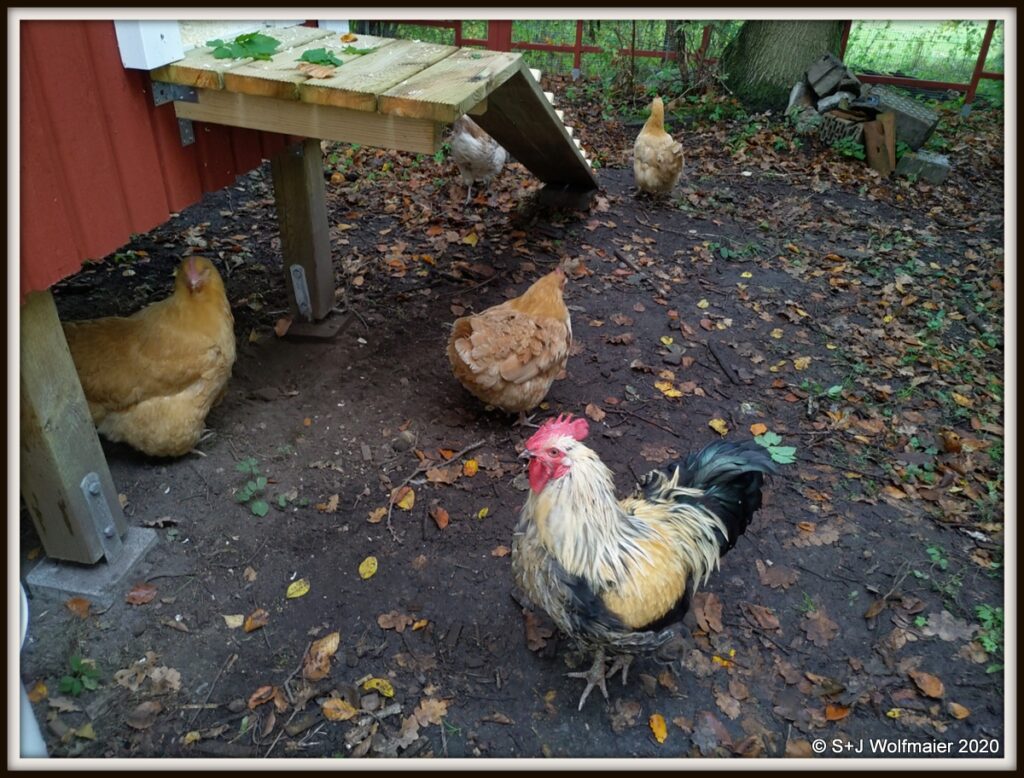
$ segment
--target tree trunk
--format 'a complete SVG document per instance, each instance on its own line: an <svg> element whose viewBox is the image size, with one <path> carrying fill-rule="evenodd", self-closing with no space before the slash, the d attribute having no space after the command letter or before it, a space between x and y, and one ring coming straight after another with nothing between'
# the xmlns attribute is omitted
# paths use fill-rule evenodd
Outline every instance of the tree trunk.
<svg viewBox="0 0 1024 778"><path fill-rule="evenodd" d="M756 111L784 109L791 89L811 64L827 52L838 54L843 21L808 21L770 20L745 22L736 37L730 42L722 56L722 67L728 87L747 108Z"/></svg>

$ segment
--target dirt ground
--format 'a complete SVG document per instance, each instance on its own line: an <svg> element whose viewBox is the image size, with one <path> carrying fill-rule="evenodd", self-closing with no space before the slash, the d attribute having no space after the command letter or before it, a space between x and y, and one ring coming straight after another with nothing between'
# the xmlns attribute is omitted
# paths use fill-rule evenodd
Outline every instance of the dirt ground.
<svg viewBox="0 0 1024 778"><path fill-rule="evenodd" d="M112 607L76 615L62 598L36 591L20 672L54 757L812 757L862 758L871 756L1004 757L1003 608L1003 173L1001 116L978 110L969 122L947 112L940 127L957 162L946 185L885 179L763 117L668 119L686 151L686 174L674 197L660 203L637 198L628 161L638 123L576 121L583 140L601 162L600 190L587 211L548 211L535 204L536 179L516 164L467 208L451 161L337 145L324 154L342 333L328 342L279 338L273 329L287 311L268 165L238 180L54 289L64 319L128 313L168 294L173 267L187 251L218 259L235 315L238 357L227 398L207 419L216 436L200 445L204 455L161 462L103 443L131 525L157 527L161 541L116 593ZM698 596L685 621L692 645L674 668L643 660L577 711L582 682L564 675L582 661L543 617L528 621L513 596L508 548L526 486L517 454L525 433L463 391L449 372L444 349L451 321L517 294L560 261L570 263L567 293L576 340L564 380L556 381L538 418L563 411L591 416L591 445L614 472L623 495L645 471L720 436L708 423L722 419L732 440L766 429L796 453L766 489L764 509ZM301 669L309 644L338 631L341 640L326 677L307 683ZM76 695L59 689L73 656L96 660L99 687ZM265 477L266 516L235 499L248 478L239 464ZM22 574L34 564L40 542L22 511ZM601 111L555 82L570 119ZM415 503L383 519L392 489L408 481ZM156 589L144 605L125 601L140 582ZM267 623L249 632L236 622L261 610ZM309 593L289 599L285 590L302 578ZM364 580L359 565L373 555L377 572Z"/></svg>

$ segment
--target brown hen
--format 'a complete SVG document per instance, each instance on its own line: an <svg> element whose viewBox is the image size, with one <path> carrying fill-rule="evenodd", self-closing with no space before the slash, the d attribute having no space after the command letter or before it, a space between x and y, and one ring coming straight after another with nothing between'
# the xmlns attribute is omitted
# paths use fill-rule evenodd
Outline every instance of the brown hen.
<svg viewBox="0 0 1024 778"><path fill-rule="evenodd" d="M465 388L485 403L511 413L523 413L536 407L543 401L555 379L564 368L569 354L572 334L569 313L563 301L565 274L559 268L538 280L522 295L476 314L457 319L448 343L448 354L455 376Z"/></svg>

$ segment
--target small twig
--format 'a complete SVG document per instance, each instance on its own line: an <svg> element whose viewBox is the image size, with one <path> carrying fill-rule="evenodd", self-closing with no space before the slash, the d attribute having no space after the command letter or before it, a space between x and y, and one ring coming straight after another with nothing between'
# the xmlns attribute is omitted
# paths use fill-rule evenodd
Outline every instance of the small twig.
<svg viewBox="0 0 1024 778"><path fill-rule="evenodd" d="M232 654L222 666L211 684L210 688L202 705L208 704L214 689L222 674L231 667L238 658L238 654ZM202 708L198 708L189 720L188 725L190 728Z"/></svg>
<svg viewBox="0 0 1024 778"><path fill-rule="evenodd" d="M401 542L392 525L391 518L395 502L393 498L396 493L404 486L408 485L417 475L424 473L436 464L432 462L426 462L420 464L415 470L400 483L392 489L386 521L386 526L395 542ZM484 445L487 441L481 440L468 446L457 452L447 459L444 464L450 464L455 462L471 451Z"/></svg>
<svg viewBox="0 0 1024 778"><path fill-rule="evenodd" d="M636 263L623 252L617 248L612 251L616 257L627 265L637 273L642 279L648 283L658 295L661 291L654 282L643 269L639 267Z"/></svg>
<svg viewBox="0 0 1024 778"><path fill-rule="evenodd" d="M730 382L736 385L743 385L733 367L727 363L724 355L719 350L712 341L705 341L705 345L725 373Z"/></svg>
<svg viewBox="0 0 1024 778"><path fill-rule="evenodd" d="M667 432L678 438L682 437L672 429L664 425L628 410L624 409L610 407L606 409L606 412L616 413L630 416Z"/></svg>

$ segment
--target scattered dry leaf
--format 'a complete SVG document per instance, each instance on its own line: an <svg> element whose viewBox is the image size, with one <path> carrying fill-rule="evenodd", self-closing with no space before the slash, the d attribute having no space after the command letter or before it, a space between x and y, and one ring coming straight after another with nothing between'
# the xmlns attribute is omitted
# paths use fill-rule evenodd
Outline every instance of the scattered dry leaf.
<svg viewBox="0 0 1024 778"><path fill-rule="evenodd" d="M585 408L585 414L591 419L596 422L600 422L608 415L599 406L593 403L588 403Z"/></svg>
<svg viewBox="0 0 1024 778"><path fill-rule="evenodd" d="M319 511L323 513L334 513L337 511L340 499L338 494L333 494L325 503L317 503L315 507Z"/></svg>
<svg viewBox="0 0 1024 778"><path fill-rule="evenodd" d="M413 711L413 715L420 726L435 725L440 725L443 718L447 714L448 702L444 700L440 700L428 697L421 700L419 704Z"/></svg>
<svg viewBox="0 0 1024 778"><path fill-rule="evenodd" d="M144 582L135 583L126 597L126 602L138 606L148 603L154 599L158 591L156 587L151 584Z"/></svg>
<svg viewBox="0 0 1024 778"><path fill-rule="evenodd" d="M541 625L537 617L532 611L524 609L523 613L526 636L528 647L531 651L538 651L544 647L547 643L547 638L549 638L554 634L552 629Z"/></svg>
<svg viewBox="0 0 1024 778"><path fill-rule="evenodd" d="M325 718L330 721L345 721L351 719L358 713L357 709L344 699L337 697L333 697L324 701L321 710Z"/></svg>
<svg viewBox="0 0 1024 778"><path fill-rule="evenodd" d="M955 702L950 702L948 705L949 713L955 718L959 720L966 718L970 715L971 711L964 706Z"/></svg>
<svg viewBox="0 0 1024 778"><path fill-rule="evenodd" d="M231 615L221 614L228 628L233 629L241 628L245 620L245 616L242 614Z"/></svg>
<svg viewBox="0 0 1024 778"><path fill-rule="evenodd" d="M942 698L945 692L943 683L938 677L929 673L921 671L912 670L908 673L919 689L926 695L933 698Z"/></svg>
<svg viewBox="0 0 1024 778"><path fill-rule="evenodd" d="M147 701L138 705L126 718L125 722L134 729L141 730L145 730L152 726L163 707L161 703L157 701Z"/></svg>
<svg viewBox="0 0 1024 778"><path fill-rule="evenodd" d="M246 617L244 623L244 631L248 633L265 626L269 621L270 614L264 609L259 608L255 610Z"/></svg>
<svg viewBox="0 0 1024 778"><path fill-rule="evenodd" d="M383 629L392 629L399 633L403 632L406 627L413 623L414 619L410 616L402 613L396 610L393 610L385 614L382 614L377 617L377 623Z"/></svg>
<svg viewBox="0 0 1024 778"><path fill-rule="evenodd" d="M384 678L373 677L363 683L363 689L377 691L385 697L389 698L393 697L395 693L392 684Z"/></svg>
<svg viewBox="0 0 1024 778"><path fill-rule="evenodd" d="M492 557L504 557L509 555L510 550L507 546L503 545L499 545L490 552Z"/></svg>
<svg viewBox="0 0 1024 778"><path fill-rule="evenodd" d="M65 603L66 607L76 616L81 619L87 619L90 614L91 603L88 599L81 597L75 597L68 599Z"/></svg>
<svg viewBox="0 0 1024 778"><path fill-rule="evenodd" d="M649 717L648 725L653 735L659 744L664 743L667 737L667 727L665 719L661 714L655 713Z"/></svg>
<svg viewBox="0 0 1024 778"><path fill-rule="evenodd" d="M801 626L802 630L806 633L809 640L818 647L826 647L831 640L836 637L839 631L838 624L829 619L821 607L807 614Z"/></svg>
<svg viewBox="0 0 1024 778"><path fill-rule="evenodd" d="M360 564L358 570L360 577L365 580L373 576L377 572L378 564L376 557L372 556L367 556Z"/></svg>
<svg viewBox="0 0 1024 778"><path fill-rule="evenodd" d="M713 418L708 422L708 426L723 436L727 435L729 429L727 423L722 418Z"/></svg>
<svg viewBox="0 0 1024 778"><path fill-rule="evenodd" d="M322 679L330 673L330 660L338 651L340 644L340 632L335 631L315 641L311 644L304 659L302 674L305 679L311 681L317 681Z"/></svg>
<svg viewBox="0 0 1024 778"><path fill-rule="evenodd" d="M42 680L38 680L27 693L28 698L30 702L35 703L39 702L47 697L48 692L48 688Z"/></svg>
<svg viewBox="0 0 1024 778"><path fill-rule="evenodd" d="M378 523L384 519L387 513L387 508L380 507L368 513L368 522L374 524Z"/></svg>
<svg viewBox="0 0 1024 778"><path fill-rule="evenodd" d="M291 599L301 597L308 593L310 590L310 583L308 579L302 578L291 583L287 588L286 593L286 598Z"/></svg>
<svg viewBox="0 0 1024 778"><path fill-rule="evenodd" d="M439 529L445 529L449 524L450 517L446 509L440 506L433 506L430 511L429 514L436 524Z"/></svg>

